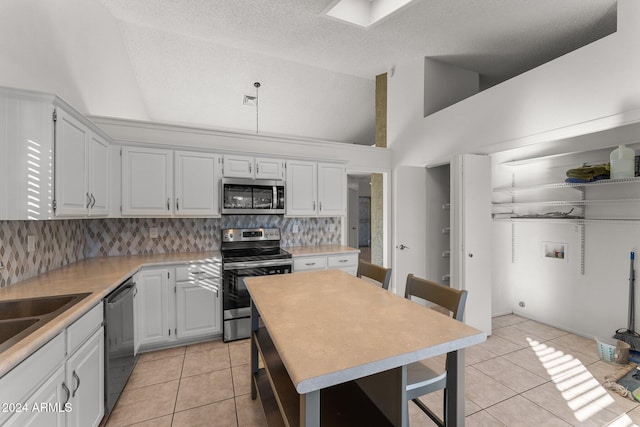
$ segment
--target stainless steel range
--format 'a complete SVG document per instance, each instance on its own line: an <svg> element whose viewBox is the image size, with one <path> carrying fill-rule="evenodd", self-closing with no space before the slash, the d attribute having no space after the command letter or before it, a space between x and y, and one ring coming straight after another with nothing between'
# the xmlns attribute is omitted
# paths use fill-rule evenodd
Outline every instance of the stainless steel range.
<svg viewBox="0 0 640 427"><path fill-rule="evenodd" d="M223 338L226 342L250 337L250 298L244 282L244 277L292 273L292 262L291 254L280 248L280 230L276 228L253 228L249 229L223 229L221 248L223 271Z"/></svg>

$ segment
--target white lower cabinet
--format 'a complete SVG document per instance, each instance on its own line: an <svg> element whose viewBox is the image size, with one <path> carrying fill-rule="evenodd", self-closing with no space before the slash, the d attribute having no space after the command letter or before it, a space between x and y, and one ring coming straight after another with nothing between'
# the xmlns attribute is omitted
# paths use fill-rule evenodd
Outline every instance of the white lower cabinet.
<svg viewBox="0 0 640 427"><path fill-rule="evenodd" d="M203 264L193 263L183 266L141 270L134 278L138 291L136 298L137 344L141 349L159 348L178 341L192 341L202 338L214 338L222 334L222 299L220 283L220 263L209 263Z"/></svg>
<svg viewBox="0 0 640 427"><path fill-rule="evenodd" d="M293 272L306 271L310 271L332 269L341 269L353 275L357 274L358 257L358 253L337 253L339 254L304 256L295 256L293 259Z"/></svg>
<svg viewBox="0 0 640 427"><path fill-rule="evenodd" d="M5 375L0 380L0 403L9 405L0 412L0 425L16 427L32 426L95 427L99 425L104 415L104 331L102 325L102 302Z"/></svg>
<svg viewBox="0 0 640 427"><path fill-rule="evenodd" d="M65 367L62 363L42 386L37 389L26 402L10 402L10 404L19 403L23 406L13 415L5 425L7 427L25 427L29 426L56 427L64 427L66 424L66 416L64 403L69 393L65 383ZM7 410L13 411L11 407Z"/></svg>
<svg viewBox="0 0 640 427"><path fill-rule="evenodd" d="M104 328L99 328L88 341L67 360L66 367L66 383L69 387L71 396L69 400L71 410L67 414L67 427L76 426L80 427L89 426L99 426L104 414Z"/></svg>
<svg viewBox="0 0 640 427"><path fill-rule="evenodd" d="M138 343L135 344L141 348L169 342L171 331L169 323L170 316L169 309L169 301L170 297L169 290L171 274L168 268L161 268L159 269L149 269L141 270L134 278L138 292L136 296L136 308L138 324L136 327Z"/></svg>

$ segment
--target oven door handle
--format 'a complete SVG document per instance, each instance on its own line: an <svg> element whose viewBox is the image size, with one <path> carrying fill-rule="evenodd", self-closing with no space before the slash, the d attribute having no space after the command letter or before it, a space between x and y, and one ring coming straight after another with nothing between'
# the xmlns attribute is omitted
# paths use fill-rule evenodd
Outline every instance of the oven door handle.
<svg viewBox="0 0 640 427"><path fill-rule="evenodd" d="M289 266L293 264L293 261L290 259L285 259L281 260L271 260L257 261L245 262L227 263L223 263L223 270L234 270L254 268L264 267Z"/></svg>

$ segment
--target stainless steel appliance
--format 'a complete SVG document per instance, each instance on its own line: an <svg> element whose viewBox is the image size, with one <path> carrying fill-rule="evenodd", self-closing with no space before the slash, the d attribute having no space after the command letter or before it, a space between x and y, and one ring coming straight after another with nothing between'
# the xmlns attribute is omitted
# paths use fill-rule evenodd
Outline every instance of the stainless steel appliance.
<svg viewBox="0 0 640 427"><path fill-rule="evenodd" d="M249 229L223 229L221 248L223 271L223 340L226 342L250 337L250 298L244 282L244 277L292 273L292 262L291 254L280 248L280 230L276 228L253 228Z"/></svg>
<svg viewBox="0 0 640 427"><path fill-rule="evenodd" d="M110 413L125 385L137 361L134 346L134 297L136 290L135 284L130 277L104 299L105 355L104 367L105 371L105 414Z"/></svg>
<svg viewBox="0 0 640 427"><path fill-rule="evenodd" d="M242 179L223 179L222 184L222 214L285 214L285 189L283 181Z"/></svg>

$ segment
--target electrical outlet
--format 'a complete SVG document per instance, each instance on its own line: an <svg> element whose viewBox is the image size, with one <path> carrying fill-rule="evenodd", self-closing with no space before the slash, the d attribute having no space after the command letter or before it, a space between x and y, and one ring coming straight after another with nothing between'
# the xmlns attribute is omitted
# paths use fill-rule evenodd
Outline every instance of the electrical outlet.
<svg viewBox="0 0 640 427"><path fill-rule="evenodd" d="M27 252L30 253L34 252L35 251L36 241L36 236L34 235L28 235L27 238Z"/></svg>
<svg viewBox="0 0 640 427"><path fill-rule="evenodd" d="M292 228L292 232L295 233L299 233L299 228L298 224L293 224Z"/></svg>
<svg viewBox="0 0 640 427"><path fill-rule="evenodd" d="M156 227L151 227L149 230L149 237L152 239L157 239L158 237L158 228Z"/></svg>

